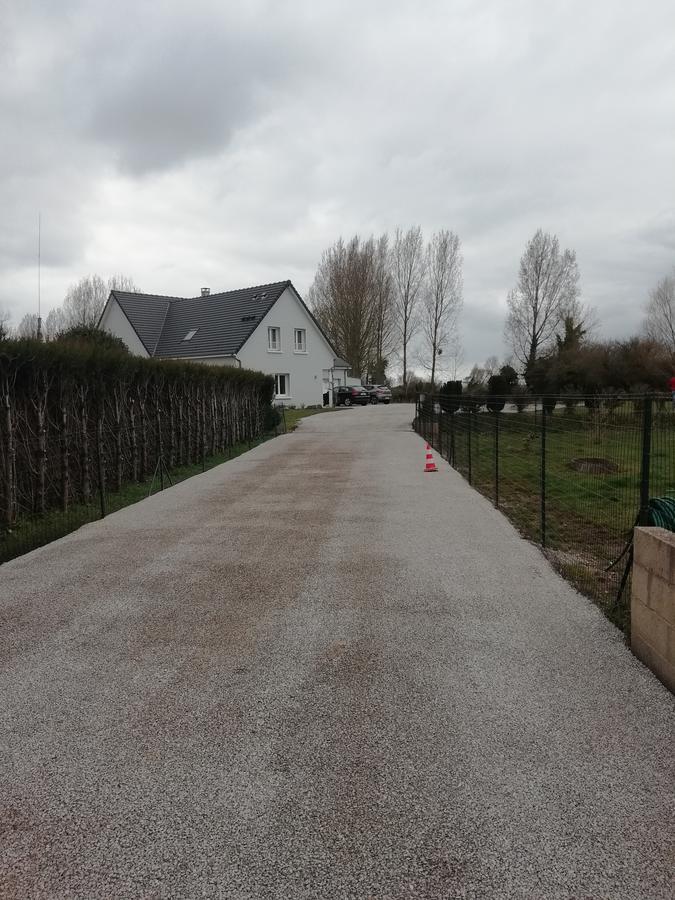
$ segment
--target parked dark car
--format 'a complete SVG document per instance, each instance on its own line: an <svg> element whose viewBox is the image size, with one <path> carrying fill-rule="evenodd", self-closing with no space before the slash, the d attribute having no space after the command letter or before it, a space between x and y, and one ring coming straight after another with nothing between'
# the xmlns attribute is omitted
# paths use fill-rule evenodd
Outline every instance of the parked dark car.
<svg viewBox="0 0 675 900"><path fill-rule="evenodd" d="M392 394L389 387L382 385L365 384L364 389L369 393L369 401L374 404L379 403L383 403L387 404L391 402Z"/></svg>
<svg viewBox="0 0 675 900"><path fill-rule="evenodd" d="M340 386L335 389L334 396L334 401L336 406L344 405L348 407L356 404L365 405L370 402L370 396L364 388L352 386Z"/></svg>

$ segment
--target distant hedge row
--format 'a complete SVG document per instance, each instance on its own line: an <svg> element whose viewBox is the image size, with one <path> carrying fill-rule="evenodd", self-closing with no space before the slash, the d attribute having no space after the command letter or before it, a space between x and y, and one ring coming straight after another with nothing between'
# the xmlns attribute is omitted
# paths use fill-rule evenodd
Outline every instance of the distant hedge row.
<svg viewBox="0 0 675 900"><path fill-rule="evenodd" d="M161 458L168 468L193 463L261 434L270 418L274 387L272 378L261 373L236 368L137 358L116 350L104 349L83 342L43 343L25 340L0 342L0 518L5 527L11 527L21 514L42 514L54 509L67 510L73 503L88 503L99 489L118 490L128 481L140 482L152 475Z"/></svg>

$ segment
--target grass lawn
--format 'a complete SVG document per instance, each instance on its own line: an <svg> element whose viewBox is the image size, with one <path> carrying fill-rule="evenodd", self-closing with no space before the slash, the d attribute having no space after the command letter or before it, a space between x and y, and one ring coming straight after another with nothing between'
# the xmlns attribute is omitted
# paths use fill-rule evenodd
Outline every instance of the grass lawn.
<svg viewBox="0 0 675 900"><path fill-rule="evenodd" d="M317 414L335 411L333 407L325 407L321 408L306 408L302 409L286 408L282 411L286 425L287 432L294 431L299 421L303 418Z"/></svg>
<svg viewBox="0 0 675 900"><path fill-rule="evenodd" d="M614 609L614 602L625 564L625 559L608 572L606 567L619 556L631 534L639 508L642 455L642 418L628 406L597 414L578 409L572 414L562 409L547 418L545 503L547 552L554 564L582 591L593 598L618 625L626 630L629 592L625 592L621 606ZM499 506L526 537L541 543L541 488L542 482L541 419L528 412L519 414L503 413L499 415ZM469 441L468 415L459 414L454 417L455 467L468 479L470 470L472 485L494 501L496 496L496 414L485 412L474 415ZM666 407L655 416L652 433L650 497L675 496L675 413ZM578 471L580 460L600 460L601 472ZM442 429L443 455L447 457L451 442L449 428Z"/></svg>

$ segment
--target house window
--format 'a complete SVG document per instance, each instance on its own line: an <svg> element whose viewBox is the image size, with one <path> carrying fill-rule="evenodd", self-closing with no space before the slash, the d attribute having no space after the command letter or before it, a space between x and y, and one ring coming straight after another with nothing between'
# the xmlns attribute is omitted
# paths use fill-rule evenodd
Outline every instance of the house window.
<svg viewBox="0 0 675 900"><path fill-rule="evenodd" d="M280 328L276 327L268 327L268 351L279 352L281 349Z"/></svg>
<svg viewBox="0 0 675 900"><path fill-rule="evenodd" d="M194 337L197 332L198 329L192 329L187 333L183 339L183 341L190 341Z"/></svg>
<svg viewBox="0 0 675 900"><path fill-rule="evenodd" d="M294 331L294 346L295 352L304 353L306 352L306 330L297 328Z"/></svg>
<svg viewBox="0 0 675 900"><path fill-rule="evenodd" d="M279 398L290 397L290 379L288 374L275 374L275 396Z"/></svg>

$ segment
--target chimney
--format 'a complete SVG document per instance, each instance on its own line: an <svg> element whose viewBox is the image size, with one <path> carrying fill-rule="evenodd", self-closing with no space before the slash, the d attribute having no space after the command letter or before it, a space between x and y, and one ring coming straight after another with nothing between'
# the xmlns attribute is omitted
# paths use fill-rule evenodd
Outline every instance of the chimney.
<svg viewBox="0 0 675 900"><path fill-rule="evenodd" d="M210 295L210 288L208 287L202 287L201 290L201 297L205 297Z"/></svg>

